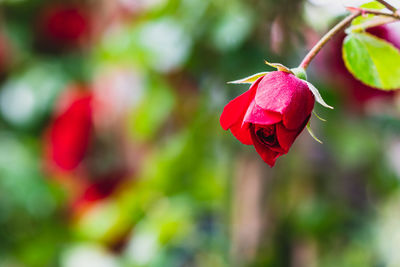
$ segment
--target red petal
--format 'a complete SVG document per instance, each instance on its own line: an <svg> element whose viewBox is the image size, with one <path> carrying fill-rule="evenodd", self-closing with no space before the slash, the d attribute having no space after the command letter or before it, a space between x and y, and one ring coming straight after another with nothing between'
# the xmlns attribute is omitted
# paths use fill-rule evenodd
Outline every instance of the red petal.
<svg viewBox="0 0 400 267"><path fill-rule="evenodd" d="M232 134L243 144L248 145L253 145L252 139L250 133L248 124L243 124L240 122L239 122L235 124L230 128Z"/></svg>
<svg viewBox="0 0 400 267"><path fill-rule="evenodd" d="M259 83L263 77L261 77L254 83L252 85L249 90L244 93L231 101L225 106L220 118L220 123L223 129L227 130L235 124L240 121L240 124L242 124L243 117L250 103L254 97Z"/></svg>
<svg viewBox="0 0 400 267"><path fill-rule="evenodd" d="M84 158L89 146L93 126L92 123L92 119L91 95L85 95L76 99L75 99L66 110L66 111L56 118L52 124L49 137L51 158L57 166L66 171L74 170L81 162Z"/></svg>
<svg viewBox="0 0 400 267"><path fill-rule="evenodd" d="M283 122L286 128L294 130L300 127L304 121L310 114L314 106L314 97L305 82L291 74L277 70L276 72L272 72L263 79L260 83L255 97L255 101L258 106L265 110L277 112L283 115Z"/></svg>
<svg viewBox="0 0 400 267"><path fill-rule="evenodd" d="M258 106L255 102L255 100L253 100L250 105L244 117L243 122L255 124L260 125L270 125L275 124L281 121L283 117L279 113L271 111L265 110Z"/></svg>
<svg viewBox="0 0 400 267"><path fill-rule="evenodd" d="M307 124L310 118L310 116L309 116L300 128L295 130L290 130L286 129L282 123L276 125L276 133L280 147L285 151L285 155L288 152L290 148L293 144L295 140L298 136L303 130Z"/></svg>
<svg viewBox="0 0 400 267"><path fill-rule="evenodd" d="M258 140L253 127L251 127L250 130L252 140L255 148L257 152L261 157L265 163L266 163L271 167L273 167L275 164L277 158L283 154L270 149L266 146L258 141Z"/></svg>

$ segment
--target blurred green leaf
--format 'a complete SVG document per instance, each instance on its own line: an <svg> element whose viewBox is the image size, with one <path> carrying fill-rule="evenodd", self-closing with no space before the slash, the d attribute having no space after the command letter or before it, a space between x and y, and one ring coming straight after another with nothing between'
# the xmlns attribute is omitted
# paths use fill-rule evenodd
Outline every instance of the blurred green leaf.
<svg viewBox="0 0 400 267"><path fill-rule="evenodd" d="M108 200L98 202L91 206L74 224L74 230L78 237L88 240L112 244L119 241L119 239L127 233L131 226L132 222L129 215L120 204L112 199L106 199Z"/></svg>
<svg viewBox="0 0 400 267"><path fill-rule="evenodd" d="M216 24L211 31L211 42L218 50L223 52L233 50L239 48L246 39L250 34L252 29L254 19L254 15L251 8L250 10L246 5L241 3L236 1L237 2L231 2L229 6L226 7L223 13L221 13Z"/></svg>
<svg viewBox="0 0 400 267"><path fill-rule="evenodd" d="M139 140L147 140L153 137L168 117L172 109L175 102L175 97L168 86L160 79L154 77L150 79L146 94L142 102L138 107L133 109L129 121L130 129L133 136Z"/></svg>
<svg viewBox="0 0 400 267"><path fill-rule="evenodd" d="M368 3L363 4L360 6L361 8L376 9L384 9L385 7L385 6L377 1L373 1Z"/></svg>
<svg viewBox="0 0 400 267"><path fill-rule="evenodd" d="M352 23L353 26L358 25L364 23L372 18L376 17L375 15L371 14L366 14L362 16L360 16L358 17L353 20ZM382 4L377 2L377 1L374 1L367 3L360 6L362 8L371 9L375 9L380 10L385 8L386 7Z"/></svg>
<svg viewBox="0 0 400 267"><path fill-rule="evenodd" d="M0 112L4 119L14 127L25 129L31 129L37 127L50 113L53 109L54 102L59 94L65 87L68 80L61 65L57 62L47 61L38 61L20 72L15 72L14 76L10 77L2 87L0 94Z"/></svg>

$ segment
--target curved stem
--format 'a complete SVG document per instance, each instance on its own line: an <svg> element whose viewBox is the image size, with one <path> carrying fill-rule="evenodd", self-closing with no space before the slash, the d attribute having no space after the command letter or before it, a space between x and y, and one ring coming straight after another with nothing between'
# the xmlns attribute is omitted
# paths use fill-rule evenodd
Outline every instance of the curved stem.
<svg viewBox="0 0 400 267"><path fill-rule="evenodd" d="M361 15L361 11L358 11L352 14L351 14L345 18L340 22L326 34L322 38L310 51L303 60L301 64L300 65L301 68L306 69L318 53L329 40L337 34L342 31L357 17Z"/></svg>
<svg viewBox="0 0 400 267"><path fill-rule="evenodd" d="M399 21L399 19L398 18L388 17L379 17L365 22L361 24L350 27L349 30L351 32L363 31L369 28L371 28Z"/></svg>
<svg viewBox="0 0 400 267"><path fill-rule="evenodd" d="M394 13L397 11L397 8L396 8L389 3L384 0L378 0L376 1L382 4L388 9Z"/></svg>
<svg viewBox="0 0 400 267"><path fill-rule="evenodd" d="M301 68L306 69L318 53L329 40L338 33L345 29L355 18L363 14L374 14L372 15L382 16L382 18L377 18L374 20L368 21L362 24L354 26L355 27L350 30L355 31L368 28L386 24L396 21L400 20L400 15L397 9L391 6L394 10L393 13L389 13L377 10L369 9L355 8L349 9L354 12L345 18L333 28L324 36L321 39L311 50L305 57L300 65ZM387 1L380 1L382 4Z"/></svg>
<svg viewBox="0 0 400 267"><path fill-rule="evenodd" d="M391 17L400 20L400 14L397 13L397 9L395 12L389 13L383 11L371 9L365 9L361 8L358 10L362 11L363 14L370 14L380 16Z"/></svg>

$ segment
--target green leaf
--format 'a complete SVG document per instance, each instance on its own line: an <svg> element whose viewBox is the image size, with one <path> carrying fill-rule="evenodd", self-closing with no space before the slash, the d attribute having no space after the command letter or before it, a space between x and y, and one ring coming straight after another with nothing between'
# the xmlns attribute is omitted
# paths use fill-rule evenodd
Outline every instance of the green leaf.
<svg viewBox="0 0 400 267"><path fill-rule="evenodd" d="M375 17L376 17L376 15L370 14L365 14L367 15L360 16L354 19L351 24L354 26L362 24L370 20ZM360 8L369 9L381 10L385 8L386 7L382 4L375 1L371 2L361 5Z"/></svg>
<svg viewBox="0 0 400 267"><path fill-rule="evenodd" d="M320 143L321 144L323 144L323 142L316 137L311 128L310 122L308 122L307 127L306 125L307 130L313 139Z"/></svg>
<svg viewBox="0 0 400 267"><path fill-rule="evenodd" d="M345 39L343 47L343 58L346 66L351 73L359 80L367 85L383 90L391 90L400 88L400 51L391 44L368 33L350 33Z"/></svg>
<svg viewBox="0 0 400 267"><path fill-rule="evenodd" d="M228 84L251 84L258 80L259 78L268 74L270 72L261 72L239 80L228 82Z"/></svg>
<svg viewBox="0 0 400 267"><path fill-rule="evenodd" d="M159 129L161 128L168 118L176 102L176 96L165 82L165 81L156 77L151 77L146 85L147 85L145 94L138 105L132 109L128 120L129 129L132 136L136 140L145 141L150 140L155 137Z"/></svg>
<svg viewBox="0 0 400 267"><path fill-rule="evenodd" d="M372 9L376 9L380 10L385 8L386 7L382 4L376 1L371 1L373 2L366 3L360 6L361 8Z"/></svg>

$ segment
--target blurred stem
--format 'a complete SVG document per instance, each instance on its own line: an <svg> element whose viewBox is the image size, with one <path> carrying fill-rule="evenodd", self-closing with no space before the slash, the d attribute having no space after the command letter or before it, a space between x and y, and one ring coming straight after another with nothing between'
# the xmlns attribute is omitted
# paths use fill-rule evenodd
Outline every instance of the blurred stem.
<svg viewBox="0 0 400 267"><path fill-rule="evenodd" d="M349 28L349 31L354 32L363 31L366 29L383 25L395 22L400 20L400 18L386 17L379 17L381 18L376 18L372 20L367 21L361 24L353 26L354 27Z"/></svg>
<svg viewBox="0 0 400 267"><path fill-rule="evenodd" d="M389 3L384 0L378 0L376 1L382 4L388 9L394 13L398 10L397 9Z"/></svg>
<svg viewBox="0 0 400 267"><path fill-rule="evenodd" d="M300 63L300 67L306 70L311 62L322 48L323 48L325 44L337 34L342 31L357 17L361 15L361 11L357 11L357 12L351 14L345 18L334 27L326 34L322 37L318 43L313 47L303 60L301 64Z"/></svg>
<svg viewBox="0 0 400 267"><path fill-rule="evenodd" d="M363 8L359 9L364 14L371 14L380 16L391 17L396 19L400 19L400 14L397 13L397 10L394 10L396 11L392 13L388 13L383 11L371 9L361 9Z"/></svg>

